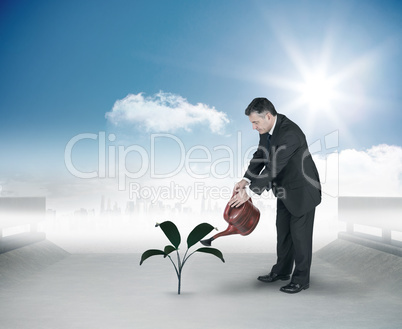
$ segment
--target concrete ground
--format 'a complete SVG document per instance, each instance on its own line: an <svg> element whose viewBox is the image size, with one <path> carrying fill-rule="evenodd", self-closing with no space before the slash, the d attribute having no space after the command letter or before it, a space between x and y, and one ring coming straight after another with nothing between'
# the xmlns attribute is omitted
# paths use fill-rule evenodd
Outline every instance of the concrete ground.
<svg viewBox="0 0 402 329"><path fill-rule="evenodd" d="M278 289L287 282L261 283L255 279L260 275L267 274L275 259L275 254L224 254L226 264L214 256L203 254L194 254L183 269L182 295L177 295L177 280L171 263L159 255L145 261L143 265L139 266L140 254L68 254L48 242L0 255L0 329L53 329L188 328L248 328L340 328L389 329L402 327L402 258L377 251L342 240L337 240L314 254L310 288L295 295L284 294ZM24 252L28 252L30 261L22 259ZM39 270L32 265L43 262L43 266ZM47 252L37 253L44 248ZM18 258L18 267L14 262Z"/></svg>

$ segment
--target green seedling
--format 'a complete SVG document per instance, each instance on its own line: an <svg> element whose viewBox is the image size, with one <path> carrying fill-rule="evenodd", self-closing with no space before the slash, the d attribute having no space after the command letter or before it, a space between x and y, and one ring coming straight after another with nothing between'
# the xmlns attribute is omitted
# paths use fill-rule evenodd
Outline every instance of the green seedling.
<svg viewBox="0 0 402 329"><path fill-rule="evenodd" d="M144 252L141 257L140 266L147 259L152 256L159 255L163 255L164 258L168 257L173 265L177 275L178 281L178 295L181 291L181 281L182 269L187 261L194 253L199 252L213 255L219 258L225 263L222 253L218 249L202 247L188 254L190 248L197 243L214 229L214 227L207 223L203 223L196 226L189 234L187 240L187 249L182 260L179 253L179 246L181 242L181 236L175 224L170 221L164 221L166 222L156 224L156 227L160 227L171 243L171 245L165 246L164 250L155 249L151 249ZM172 259L170 254L176 250L177 258L177 265Z"/></svg>

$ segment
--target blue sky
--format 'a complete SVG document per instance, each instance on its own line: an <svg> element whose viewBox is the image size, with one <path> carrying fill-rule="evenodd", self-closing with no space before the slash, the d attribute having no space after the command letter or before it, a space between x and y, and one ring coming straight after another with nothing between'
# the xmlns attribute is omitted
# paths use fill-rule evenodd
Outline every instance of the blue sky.
<svg viewBox="0 0 402 329"><path fill-rule="evenodd" d="M339 150L351 149L364 150L380 144L401 146L401 122L402 48L402 4L398 1L135 1L13 1L1 1L0 8L0 149L1 155L0 180L5 188L8 177L23 175L56 176L65 175L64 150L69 140L78 134L105 131L116 134L115 144L133 142L148 148L151 133L165 132L145 128L137 121L123 129L108 121L105 116L117 102L130 94L153 98L160 91L182 97L194 106L199 103L226 115L229 121L221 134L212 133L205 121L188 129L171 131L185 141L187 147L201 143L209 148L222 144L234 146L237 131L244 133L243 144L247 147L257 143L257 134L253 131L243 110L254 97L264 96L272 101L279 112L288 116L302 127L311 143L334 131L339 130ZM97 150L95 144L89 141L77 155L77 163L93 165Z"/></svg>

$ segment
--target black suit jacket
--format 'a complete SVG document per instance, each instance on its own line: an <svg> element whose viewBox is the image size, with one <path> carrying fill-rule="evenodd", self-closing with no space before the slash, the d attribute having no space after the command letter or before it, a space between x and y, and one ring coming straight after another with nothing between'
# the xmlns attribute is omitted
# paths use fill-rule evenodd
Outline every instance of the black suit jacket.
<svg viewBox="0 0 402 329"><path fill-rule="evenodd" d="M317 169L309 151L305 136L301 129L293 122L283 115L277 113L277 122L271 137L269 150L267 150L267 141L268 133L260 135L260 140L258 148L254 155L244 176L251 180L250 189L259 195L266 190L268 191L272 188L274 195L278 198L282 200L285 206L291 214L298 217L308 212L318 205L321 201L321 186Z"/></svg>

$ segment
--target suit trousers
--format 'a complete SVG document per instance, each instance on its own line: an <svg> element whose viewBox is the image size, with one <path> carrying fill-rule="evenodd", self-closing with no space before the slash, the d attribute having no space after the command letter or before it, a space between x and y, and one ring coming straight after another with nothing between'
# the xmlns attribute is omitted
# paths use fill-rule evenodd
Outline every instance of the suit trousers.
<svg viewBox="0 0 402 329"><path fill-rule="evenodd" d="M277 236L277 262L272 268L272 272L283 275L292 274L293 264L295 265L291 281L302 285L308 284L310 277L310 270L312 258L312 245L315 208L307 213L299 217L293 216L286 208L281 200L277 198L277 216L276 220Z"/></svg>

